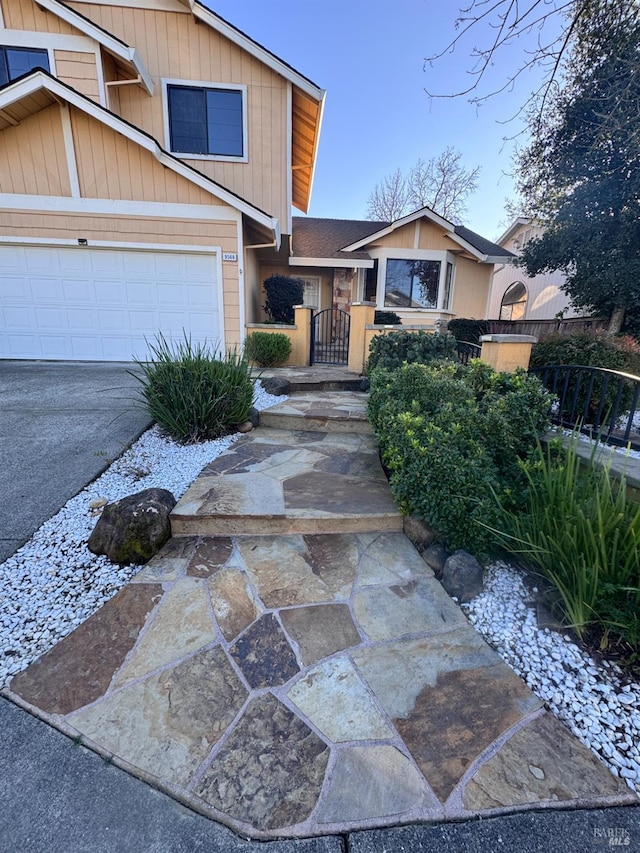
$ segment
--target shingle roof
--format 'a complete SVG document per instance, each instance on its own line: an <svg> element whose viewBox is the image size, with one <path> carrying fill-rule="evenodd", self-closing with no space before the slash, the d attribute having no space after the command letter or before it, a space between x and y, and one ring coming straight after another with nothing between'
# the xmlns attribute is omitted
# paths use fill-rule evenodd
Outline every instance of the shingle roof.
<svg viewBox="0 0 640 853"><path fill-rule="evenodd" d="M362 259L368 259L369 255L365 252L341 252L342 247L349 245L387 227L391 223L374 221L333 219L306 217L293 217L293 234L292 245L294 257L313 258Z"/></svg>
<svg viewBox="0 0 640 853"><path fill-rule="evenodd" d="M474 232L464 226L459 225L455 225L454 228L455 233L483 254L494 257L496 256L513 257L512 253L503 247L486 239Z"/></svg>
<svg viewBox="0 0 640 853"><path fill-rule="evenodd" d="M294 257L307 258L366 259L370 256L364 251L344 252L341 249L389 227L391 223L379 221L334 219L307 217L293 217L293 234L292 245ZM454 225L454 233L471 245L482 254L494 257L512 257L512 252L486 239L464 226Z"/></svg>

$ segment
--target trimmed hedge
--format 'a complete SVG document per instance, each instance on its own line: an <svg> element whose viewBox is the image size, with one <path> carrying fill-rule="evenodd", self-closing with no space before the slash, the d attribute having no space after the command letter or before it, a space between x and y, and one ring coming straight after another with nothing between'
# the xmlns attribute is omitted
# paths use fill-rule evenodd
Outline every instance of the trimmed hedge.
<svg viewBox="0 0 640 853"><path fill-rule="evenodd" d="M426 364L444 360L456 360L456 340L450 335L425 332L413 332L400 330L378 335L372 339L369 349L369 357L367 365L367 372L380 368L394 370L401 367L403 363L419 363Z"/></svg>
<svg viewBox="0 0 640 853"><path fill-rule="evenodd" d="M376 310L374 316L374 325L401 325L401 318L394 311Z"/></svg>
<svg viewBox="0 0 640 853"><path fill-rule="evenodd" d="M502 510L496 496L508 507L525 487L525 477L518 460L528 458L540 436L549 428L550 397L537 379L522 371L511 374L496 373L486 364L476 362L466 367L454 363L406 364L394 370L377 369L372 373L369 414L380 448L382 460L389 474L392 491L403 512L420 516L444 538L451 549L463 548L481 556L495 551L494 537L488 528L499 525Z"/></svg>
<svg viewBox="0 0 640 853"><path fill-rule="evenodd" d="M480 343L480 336L489 334L489 325L488 321L462 318L456 318L449 321L447 325L447 331L454 336L457 341L463 341L478 344Z"/></svg>
<svg viewBox="0 0 640 853"><path fill-rule="evenodd" d="M257 331L249 334L245 340L245 357L263 367L271 367L281 365L290 356L292 347L291 341L287 335L280 333L270 333Z"/></svg>
<svg viewBox="0 0 640 853"><path fill-rule="evenodd" d="M294 324L294 305L302 305L304 297L304 283L301 279L277 274L271 276L264 281L263 286L267 297L264 309L273 323Z"/></svg>

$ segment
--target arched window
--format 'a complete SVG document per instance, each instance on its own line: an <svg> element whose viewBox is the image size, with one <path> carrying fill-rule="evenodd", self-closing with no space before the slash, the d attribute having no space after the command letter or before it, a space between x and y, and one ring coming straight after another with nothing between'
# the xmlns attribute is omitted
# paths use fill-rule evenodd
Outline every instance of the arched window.
<svg viewBox="0 0 640 853"><path fill-rule="evenodd" d="M525 315L528 296L527 289L524 283L520 282L514 282L507 288L502 299L499 318L501 320L518 320L523 319Z"/></svg>

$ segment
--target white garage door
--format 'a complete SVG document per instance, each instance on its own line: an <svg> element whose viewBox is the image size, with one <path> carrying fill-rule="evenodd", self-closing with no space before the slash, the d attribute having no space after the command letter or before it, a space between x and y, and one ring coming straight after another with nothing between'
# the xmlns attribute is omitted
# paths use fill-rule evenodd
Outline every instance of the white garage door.
<svg viewBox="0 0 640 853"><path fill-rule="evenodd" d="M145 357L149 352L144 338L152 342L159 331L169 339L181 339L185 329L193 343L207 341L217 346L221 341L221 320L215 254L121 250L100 248L13 246L0 246L0 357L20 359L53 359L123 361Z"/></svg>

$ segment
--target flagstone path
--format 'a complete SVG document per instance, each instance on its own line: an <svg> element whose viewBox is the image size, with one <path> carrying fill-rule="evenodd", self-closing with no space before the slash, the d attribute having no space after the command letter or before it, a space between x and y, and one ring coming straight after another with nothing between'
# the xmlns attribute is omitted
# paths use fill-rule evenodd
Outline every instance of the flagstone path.
<svg viewBox="0 0 640 853"><path fill-rule="evenodd" d="M372 436L343 430L360 403L291 398L279 408L288 419L298 408L299 431L260 427L208 467L176 507L172 523L179 534L104 607L11 682L8 696L113 761L200 811L251 837L313 836L370 827L484 815L521 808L637 803L638 798L561 725L466 621L404 534L378 461ZM309 432L309 411L328 410L326 430L339 418L339 431Z"/></svg>

